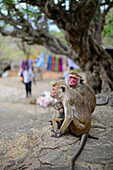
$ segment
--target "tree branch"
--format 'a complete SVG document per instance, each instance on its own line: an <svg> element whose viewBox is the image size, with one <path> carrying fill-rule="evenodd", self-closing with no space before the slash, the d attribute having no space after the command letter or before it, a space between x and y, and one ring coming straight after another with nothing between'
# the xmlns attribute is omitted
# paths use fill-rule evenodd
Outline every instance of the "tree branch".
<svg viewBox="0 0 113 170"><path fill-rule="evenodd" d="M111 1L109 0L108 2L100 3L100 6L110 5L111 4L112 6L113 2L113 1Z"/></svg>
<svg viewBox="0 0 113 170"><path fill-rule="evenodd" d="M109 11L113 6L113 2L107 5L109 6L104 10L104 16L105 14L106 16Z"/></svg>

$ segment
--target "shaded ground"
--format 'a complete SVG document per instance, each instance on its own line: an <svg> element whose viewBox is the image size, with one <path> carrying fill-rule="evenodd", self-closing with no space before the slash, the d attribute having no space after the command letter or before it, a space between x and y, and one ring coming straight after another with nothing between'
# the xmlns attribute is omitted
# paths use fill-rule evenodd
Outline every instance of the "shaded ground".
<svg viewBox="0 0 113 170"><path fill-rule="evenodd" d="M64 169L68 170L70 161L72 156L76 151L79 146L79 139L69 134L65 135L58 139L52 138L51 135L52 134L51 129L49 122L52 116L53 110L52 106L44 108L38 105L33 105L29 104L30 98L26 99L24 85L20 82L20 78L13 73L13 76L2 79L0 77L0 170L26 169L30 170L39 169L56 169L60 170ZM90 139L89 138L84 150L80 156L76 163L76 170L97 170L95 169L104 170L113 170L113 108L108 104L104 106L97 106L95 111L93 114L93 124L98 124L106 127L106 129L91 129L90 135L99 137L99 140ZM51 73L51 74L47 72L43 81L37 81L36 85L33 84L33 93L32 98L35 98L39 96L41 92L45 91L50 91L50 83L51 79L59 78L63 74L57 75L55 73Z"/></svg>

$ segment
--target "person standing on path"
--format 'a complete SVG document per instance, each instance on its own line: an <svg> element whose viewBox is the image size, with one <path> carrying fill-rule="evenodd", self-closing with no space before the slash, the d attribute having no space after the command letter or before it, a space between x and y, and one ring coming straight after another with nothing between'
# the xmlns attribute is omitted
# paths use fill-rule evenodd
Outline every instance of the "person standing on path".
<svg viewBox="0 0 113 170"><path fill-rule="evenodd" d="M25 70L23 71L23 75L25 87L26 93L26 97L29 97L29 95L32 96L32 87L31 89L32 85L32 81L34 80L35 83L34 77L34 73L33 73L32 69L31 69L27 66Z"/></svg>

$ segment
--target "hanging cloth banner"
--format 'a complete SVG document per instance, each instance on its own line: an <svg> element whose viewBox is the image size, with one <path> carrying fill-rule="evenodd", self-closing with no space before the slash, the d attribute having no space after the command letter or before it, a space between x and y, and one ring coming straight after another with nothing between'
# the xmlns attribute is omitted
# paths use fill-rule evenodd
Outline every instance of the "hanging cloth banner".
<svg viewBox="0 0 113 170"><path fill-rule="evenodd" d="M61 72L62 70L62 59L59 55L58 62L58 71Z"/></svg>
<svg viewBox="0 0 113 170"><path fill-rule="evenodd" d="M24 69L24 61L22 59L21 64L21 69Z"/></svg>
<svg viewBox="0 0 113 170"><path fill-rule="evenodd" d="M22 60L21 63L21 68L22 70L26 68L28 65L28 60Z"/></svg>
<svg viewBox="0 0 113 170"><path fill-rule="evenodd" d="M59 71L59 72L63 71L63 60L61 56L58 57L53 55L48 55L47 68L47 70L55 71Z"/></svg>
<svg viewBox="0 0 113 170"><path fill-rule="evenodd" d="M61 56L61 71L63 71L63 58Z"/></svg>
<svg viewBox="0 0 113 170"><path fill-rule="evenodd" d="M51 57L51 70L54 71L54 64L55 62L53 54Z"/></svg>
<svg viewBox="0 0 113 170"><path fill-rule="evenodd" d="M31 70L32 68L32 62L33 64L32 59L28 59L28 65Z"/></svg>
<svg viewBox="0 0 113 170"><path fill-rule="evenodd" d="M51 70L51 55L49 53L48 57L47 66L47 70Z"/></svg>
<svg viewBox="0 0 113 170"><path fill-rule="evenodd" d="M36 61L36 66L39 67L43 67L44 65L44 52L42 52L38 57Z"/></svg>
<svg viewBox="0 0 113 170"><path fill-rule="evenodd" d="M55 71L59 72L58 71L58 57L55 57Z"/></svg>

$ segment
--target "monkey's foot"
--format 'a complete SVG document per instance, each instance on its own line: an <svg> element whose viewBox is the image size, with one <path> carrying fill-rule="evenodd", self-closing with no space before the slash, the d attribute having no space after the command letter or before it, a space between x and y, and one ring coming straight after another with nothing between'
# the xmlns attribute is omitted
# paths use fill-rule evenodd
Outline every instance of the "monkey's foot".
<svg viewBox="0 0 113 170"><path fill-rule="evenodd" d="M50 124L53 125L52 120L49 120Z"/></svg>
<svg viewBox="0 0 113 170"><path fill-rule="evenodd" d="M50 131L55 133L53 128L52 130Z"/></svg>
<svg viewBox="0 0 113 170"><path fill-rule="evenodd" d="M52 134L51 137L58 138L60 137L60 134L54 133L56 134Z"/></svg>
<svg viewBox="0 0 113 170"><path fill-rule="evenodd" d="M51 137L59 138L61 135L61 131L58 130L57 132L51 135Z"/></svg>

